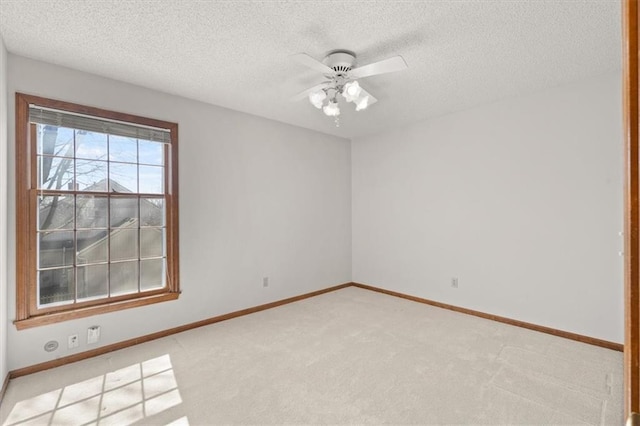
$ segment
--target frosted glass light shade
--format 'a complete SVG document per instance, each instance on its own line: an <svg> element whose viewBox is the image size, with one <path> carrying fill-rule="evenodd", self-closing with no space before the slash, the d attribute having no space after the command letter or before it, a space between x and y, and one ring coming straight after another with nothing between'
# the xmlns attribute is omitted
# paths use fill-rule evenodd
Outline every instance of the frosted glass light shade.
<svg viewBox="0 0 640 426"><path fill-rule="evenodd" d="M368 107L369 103L369 96L364 96L356 102L356 111L360 111L365 109Z"/></svg>
<svg viewBox="0 0 640 426"><path fill-rule="evenodd" d="M338 104L334 101L330 101L325 107L324 105L323 112L328 116L337 116L340 114L340 110Z"/></svg>
<svg viewBox="0 0 640 426"><path fill-rule="evenodd" d="M348 102L355 102L358 98L362 91L362 89L357 81L353 81L344 85L342 94Z"/></svg>
<svg viewBox="0 0 640 426"><path fill-rule="evenodd" d="M323 102L327 96L325 92L322 90L318 90L320 91L310 93L309 96L309 100L315 107L319 109L323 107Z"/></svg>

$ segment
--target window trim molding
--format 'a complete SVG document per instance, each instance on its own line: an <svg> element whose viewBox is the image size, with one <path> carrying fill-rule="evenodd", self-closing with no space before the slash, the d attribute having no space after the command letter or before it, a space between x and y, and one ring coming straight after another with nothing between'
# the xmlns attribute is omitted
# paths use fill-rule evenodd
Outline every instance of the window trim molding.
<svg viewBox="0 0 640 426"><path fill-rule="evenodd" d="M20 93L15 93L15 134L16 240L16 316L14 324L18 330L110 312L177 299L180 293L179 282L179 254L178 155L178 124L154 119ZM54 312L36 312L35 275L34 263L36 246L32 234L35 218L34 198L31 193L34 188L32 157L34 153L29 122L29 104L71 112L170 130L170 149L165 150L165 161L167 172L165 176L166 191L164 195L167 205L166 213L167 287L161 291L140 293L109 299L102 303L89 306L77 306Z"/></svg>

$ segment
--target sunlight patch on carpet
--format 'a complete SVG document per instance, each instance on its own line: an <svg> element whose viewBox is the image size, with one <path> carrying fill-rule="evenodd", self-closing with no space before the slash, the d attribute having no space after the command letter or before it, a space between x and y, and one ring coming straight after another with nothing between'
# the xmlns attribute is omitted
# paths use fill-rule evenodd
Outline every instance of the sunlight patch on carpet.
<svg viewBox="0 0 640 426"><path fill-rule="evenodd" d="M9 426L46 423L53 424L85 424L89 423L129 425L160 413L170 408L183 404L169 354L140 362L112 372L60 388L16 403L9 415L4 425ZM175 420L172 424L186 426L190 425L186 416Z"/></svg>

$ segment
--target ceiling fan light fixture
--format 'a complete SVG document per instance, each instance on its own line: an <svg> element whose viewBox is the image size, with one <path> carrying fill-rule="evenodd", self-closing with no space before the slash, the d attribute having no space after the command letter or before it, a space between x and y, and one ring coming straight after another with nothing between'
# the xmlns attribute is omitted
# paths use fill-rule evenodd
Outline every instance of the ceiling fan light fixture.
<svg viewBox="0 0 640 426"><path fill-rule="evenodd" d="M313 106L314 106L319 109L323 108L323 103L327 96L323 89L309 94L309 100Z"/></svg>
<svg viewBox="0 0 640 426"><path fill-rule="evenodd" d="M365 109L368 107L370 99L369 96L366 95L356 101L356 106L355 110L358 111L360 111Z"/></svg>
<svg viewBox="0 0 640 426"><path fill-rule="evenodd" d="M358 98L362 91L362 89L357 81L352 81L345 84L343 90L342 94L348 102L355 102Z"/></svg>
<svg viewBox="0 0 640 426"><path fill-rule="evenodd" d="M335 100L331 100L327 105L323 107L323 111L327 116L331 116L335 117L339 115L340 114L340 110L338 104Z"/></svg>
<svg viewBox="0 0 640 426"><path fill-rule="evenodd" d="M298 100L307 97L315 107L322 110L324 114L333 118L338 127L340 110L338 103L338 94L347 101L353 103L356 111L362 111L379 101L373 96L361 87L358 80L367 77L399 71L406 69L407 65L402 56L396 56L362 66L357 65L356 54L351 51L340 49L329 52L321 62L304 53L300 53L292 56L297 62L323 74L326 80L319 84L296 95L292 100Z"/></svg>

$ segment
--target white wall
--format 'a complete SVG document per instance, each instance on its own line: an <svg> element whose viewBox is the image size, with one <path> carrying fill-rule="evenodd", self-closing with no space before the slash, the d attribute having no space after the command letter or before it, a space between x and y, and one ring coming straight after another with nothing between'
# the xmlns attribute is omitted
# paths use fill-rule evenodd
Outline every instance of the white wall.
<svg viewBox="0 0 640 426"><path fill-rule="evenodd" d="M395 131L352 141L353 281L485 312L616 342L623 342L623 276L621 250L622 240L618 233L623 228L621 79L617 73L531 95L506 100L424 122ZM451 288L451 277L459 277L459 289Z"/></svg>
<svg viewBox="0 0 640 426"><path fill-rule="evenodd" d="M8 373L7 356L8 352L7 345L8 310L7 295L7 192L7 125L8 121L7 104L7 52L1 36L0 37L0 387L5 378Z"/></svg>
<svg viewBox="0 0 640 426"><path fill-rule="evenodd" d="M179 123L181 297L175 301L19 331L12 324L9 328L9 370L76 353L65 348L67 335L80 333L80 351L86 350L86 328L95 324L102 326L101 344L105 345L222 314L351 281L351 242L350 141L265 119L165 94L9 54L8 75L9 99L16 91L161 119ZM9 146L9 229L15 229L13 147ZM10 301L15 299L15 236L9 234ZM44 343L51 339L59 340L61 348L50 354L43 350ZM270 287L262 288L262 276L270 276ZM13 302L9 306L9 319L15 318L15 308ZM13 123L13 103L9 102L9 122ZM9 127L9 140L13 140L14 125Z"/></svg>
<svg viewBox="0 0 640 426"><path fill-rule="evenodd" d="M6 74L0 66L0 129L8 128L8 141L14 140L13 95L17 91L178 122L180 126L180 204L181 294L180 300L19 331L5 321L15 318L15 233L0 238L0 263L8 239L8 263L0 271L8 271L8 297L0 274L0 332L8 328L8 346L1 341L1 373L95 347L86 347L86 327L102 325L102 346L233 311L353 280L430 299L617 342L623 341L622 310L623 300L621 248L622 208L622 156L621 83L618 75L610 75L472 109L375 136L350 141L9 54L8 59L8 91L3 91ZM15 229L13 144L8 144L8 156L3 158L7 137L0 131L0 185L8 185L0 204L0 233L4 205L8 204L8 230ZM68 334L80 333L80 350L68 351L65 342ZM42 349L45 341L57 339L61 347L51 355ZM459 277L461 287L452 290L449 279ZM262 289L262 276L270 276L271 287Z"/></svg>

